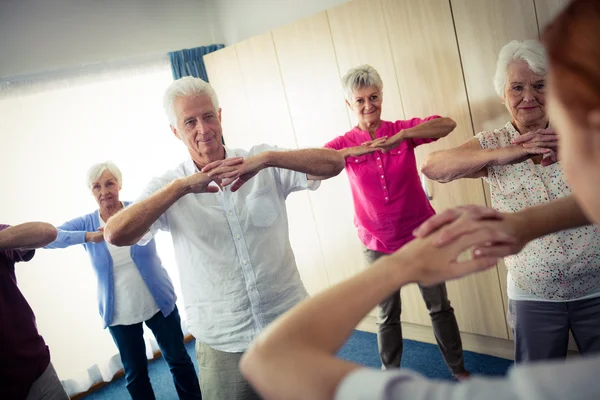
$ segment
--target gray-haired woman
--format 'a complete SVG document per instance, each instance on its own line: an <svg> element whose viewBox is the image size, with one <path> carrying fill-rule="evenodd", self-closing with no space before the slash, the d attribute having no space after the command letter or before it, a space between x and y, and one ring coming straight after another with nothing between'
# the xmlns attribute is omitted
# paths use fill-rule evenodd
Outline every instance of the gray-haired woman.
<svg viewBox="0 0 600 400"><path fill-rule="evenodd" d="M362 65L348 71L342 79L347 104L357 117L358 125L345 134L330 141L325 146L339 151L344 156L354 202L355 214L354 222L358 230L358 235L364 246L364 257L370 265L380 257L394 252L413 239L412 231L435 213L422 187L416 164L414 151L415 147L432 142L449 134L457 126L452 119L435 116L407 120L385 121L381 119L383 100L383 83L377 71L369 65ZM459 329L454 312L447 295L446 287L443 283L429 287L419 287L429 312L437 342L448 366L457 380L469 377L464 365L462 346ZM401 303L400 292L398 291L380 304L378 320L378 341L381 360L385 369L400 367L402 352Z"/></svg>
<svg viewBox="0 0 600 400"><path fill-rule="evenodd" d="M457 148L431 153L421 171L430 178L442 182L448 182L460 178L483 178L490 184L493 207L503 212L516 212L529 207L571 195L571 190L555 157L558 142L545 111L547 61L544 48L536 41L510 42L500 51L494 83L497 92L513 118L502 128L480 133ZM556 233L531 242L518 254L505 258L508 274L509 319L515 339L515 358L517 362L566 357L569 334L571 329L581 353L600 352L600 273L600 230L591 226Z"/></svg>
<svg viewBox="0 0 600 400"><path fill-rule="evenodd" d="M176 389L180 399L201 399L199 384L194 367L185 347L180 322L180 317L175 303L176 297L172 283L158 256L154 240L143 246L137 245L122 247L116 247L104 241L103 228L107 220L130 203L120 201L119 195L122 185L122 173L112 161L92 165L88 172L88 186L98 204L99 209L81 217L76 218L58 227L58 239L45 248L63 248L81 243L88 253L98 279L98 290L99 310L104 322L104 326L108 328L119 351L123 365L129 393L134 400L155 398L149 378L142 323L146 324L153 332L164 357L170 367Z"/></svg>

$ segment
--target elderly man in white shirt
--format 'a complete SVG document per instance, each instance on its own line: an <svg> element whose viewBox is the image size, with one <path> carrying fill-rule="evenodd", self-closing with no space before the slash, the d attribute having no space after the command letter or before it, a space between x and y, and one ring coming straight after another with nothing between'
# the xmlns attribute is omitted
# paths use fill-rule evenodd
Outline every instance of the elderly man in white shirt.
<svg viewBox="0 0 600 400"><path fill-rule="evenodd" d="M306 297L307 293L300 278L290 244L285 199L294 191L318 188L319 181L339 174L345 165L344 156L332 149L309 149L286 151L267 145L255 146L248 151L224 147L222 140L221 113L216 94L209 84L198 78L186 77L174 82L165 92L164 103L173 134L187 146L190 157L174 169L152 180L135 203L110 219L105 228L106 241L119 246L142 244L161 229L171 233L180 274L189 330L197 340L196 350L198 359L201 391L204 399L252 399L258 397L239 371L238 362L250 343L265 326Z"/></svg>

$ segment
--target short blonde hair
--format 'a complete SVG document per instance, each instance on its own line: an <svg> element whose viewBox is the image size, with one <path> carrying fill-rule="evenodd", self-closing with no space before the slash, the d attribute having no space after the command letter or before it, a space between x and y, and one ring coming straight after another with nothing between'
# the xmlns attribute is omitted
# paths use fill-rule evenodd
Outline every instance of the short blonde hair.
<svg viewBox="0 0 600 400"><path fill-rule="evenodd" d="M87 178L88 188L91 189L94 182L96 182L104 172L104 171L108 170L115 178L120 188L122 187L122 174L119 168L111 161L105 161L92 165L88 170L87 174Z"/></svg>
<svg viewBox="0 0 600 400"><path fill-rule="evenodd" d="M536 40L528 40L521 42L514 40L505 45L499 53L494 80L494 86L497 93L500 97L504 97L504 92L506 84L508 65L515 60L524 60L535 74L540 75L545 75L548 71L548 63L545 48Z"/></svg>
<svg viewBox="0 0 600 400"><path fill-rule="evenodd" d="M341 80L346 99L348 101L352 100L353 93L357 89L369 87L373 86L377 87L380 92L383 88L383 83L379 74L372 66L366 64L351 69L345 74Z"/></svg>

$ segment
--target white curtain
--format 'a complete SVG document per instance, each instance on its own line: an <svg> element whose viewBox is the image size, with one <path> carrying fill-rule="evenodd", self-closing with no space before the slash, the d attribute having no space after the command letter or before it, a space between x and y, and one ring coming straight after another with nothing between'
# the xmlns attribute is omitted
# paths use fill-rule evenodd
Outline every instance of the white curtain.
<svg viewBox="0 0 600 400"><path fill-rule="evenodd" d="M171 132L162 108L162 93L172 81L169 61L167 55L81 67L76 69L0 81L0 149L0 177L4 192L0 199L0 222L10 224L36 220L58 224L97 209L97 205L86 186L85 173L90 164L106 160L113 160L123 171L123 187L120 200L134 200L152 177L176 165L186 157L185 148ZM81 245L62 250L38 250L32 262L17 264L18 284L35 313L39 330L49 347L53 363L69 394L85 391L96 381L109 381L122 366L116 348L108 331L103 329L98 310L96 278L86 253ZM170 237L158 235L157 242L159 254L174 283L178 298L182 298ZM148 357L158 348L153 336L145 329ZM184 305L178 302L181 318L185 320Z"/></svg>

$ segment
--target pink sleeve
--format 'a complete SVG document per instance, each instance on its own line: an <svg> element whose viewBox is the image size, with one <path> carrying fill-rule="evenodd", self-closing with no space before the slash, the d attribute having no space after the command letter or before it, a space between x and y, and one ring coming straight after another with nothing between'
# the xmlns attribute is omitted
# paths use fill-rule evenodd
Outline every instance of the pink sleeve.
<svg viewBox="0 0 600 400"><path fill-rule="evenodd" d="M349 146L346 145L345 137L343 136L338 136L338 137L325 144L324 147L336 150L340 150Z"/></svg>
<svg viewBox="0 0 600 400"><path fill-rule="evenodd" d="M413 118L409 120L400 120L395 122L394 126L396 133L403 129L408 129L419 125L423 123L435 119L442 117L437 115L433 115L423 119L419 118ZM424 144L433 142L439 139L425 138L411 138L410 140L414 147Z"/></svg>

